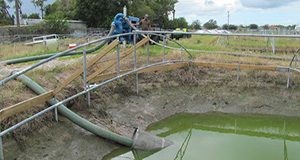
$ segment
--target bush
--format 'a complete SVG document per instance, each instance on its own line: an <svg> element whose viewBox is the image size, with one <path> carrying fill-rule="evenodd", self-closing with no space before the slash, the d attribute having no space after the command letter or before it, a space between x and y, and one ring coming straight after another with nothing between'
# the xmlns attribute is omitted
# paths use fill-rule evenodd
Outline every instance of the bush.
<svg viewBox="0 0 300 160"><path fill-rule="evenodd" d="M27 18L32 19L40 19L40 17L38 13L33 13L28 16L27 17Z"/></svg>
<svg viewBox="0 0 300 160"><path fill-rule="evenodd" d="M68 32L68 23L63 17L58 14L53 14L55 15L51 15L47 17L44 23L44 25L43 23L45 29L48 34L63 34Z"/></svg>
<svg viewBox="0 0 300 160"><path fill-rule="evenodd" d="M33 34L67 34L69 33L68 26L68 22L63 18L57 14L55 14L47 17L46 18L42 23L32 26L29 28L29 32Z"/></svg>

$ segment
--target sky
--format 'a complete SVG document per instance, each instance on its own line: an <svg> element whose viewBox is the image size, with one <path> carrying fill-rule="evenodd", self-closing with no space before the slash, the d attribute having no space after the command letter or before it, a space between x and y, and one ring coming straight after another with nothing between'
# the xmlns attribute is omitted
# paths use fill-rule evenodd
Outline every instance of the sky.
<svg viewBox="0 0 300 160"><path fill-rule="evenodd" d="M179 0L175 7L176 14L175 15L177 18L182 17L186 18L189 23L193 22L195 20L199 20L202 24L206 22L210 19L216 19L219 25L226 24L227 22L227 10L230 14L230 19L229 17L230 24L234 24L238 25L241 24L246 25L255 23L261 25L267 24L300 25L300 0ZM41 12L31 3L31 0L23 0L22 9L23 13L31 13L35 12L37 13ZM52 3L56 0L47 0L48 4Z"/></svg>
<svg viewBox="0 0 300 160"><path fill-rule="evenodd" d="M228 10L230 14L229 18L230 24L253 24L253 23L261 25L268 24L279 24L288 25L293 24L300 25L300 0L179 0L175 8L176 13L175 14L176 17L185 17L189 23L195 20L199 20L202 24L206 22L210 19L214 19L217 20L218 24L223 24L227 23Z"/></svg>

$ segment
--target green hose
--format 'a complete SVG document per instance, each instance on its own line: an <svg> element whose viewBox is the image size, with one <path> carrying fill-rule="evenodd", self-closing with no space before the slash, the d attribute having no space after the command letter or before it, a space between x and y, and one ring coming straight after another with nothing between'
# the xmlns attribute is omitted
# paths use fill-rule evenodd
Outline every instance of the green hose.
<svg viewBox="0 0 300 160"><path fill-rule="evenodd" d="M48 58L58 53L52 53L50 54L39 55L26 57L19 58L8 60L1 62L0 63L2 63L8 65L22 63L33 61L44 59ZM94 52L98 50L103 47L106 43L106 41L102 41L100 44L93 48L87 50L86 53L89 54ZM63 55L60 57L66 56L70 56L75 55L82 54L82 51L78 51L76 52L71 52Z"/></svg>
<svg viewBox="0 0 300 160"><path fill-rule="evenodd" d="M131 147L133 146L133 140L130 138L123 136L117 134L102 128L96 125L81 117L67 108L67 107L63 105L59 105L58 108L59 113L63 115L73 122L74 123L83 128L89 131L94 134L107 139L114 141L118 143L126 146ZM41 94L46 92L46 90L38 84L28 77L24 75L20 75L17 79L19 80L24 84L31 89L37 94ZM55 99L53 99L47 102L50 103L48 104L53 105L59 102Z"/></svg>

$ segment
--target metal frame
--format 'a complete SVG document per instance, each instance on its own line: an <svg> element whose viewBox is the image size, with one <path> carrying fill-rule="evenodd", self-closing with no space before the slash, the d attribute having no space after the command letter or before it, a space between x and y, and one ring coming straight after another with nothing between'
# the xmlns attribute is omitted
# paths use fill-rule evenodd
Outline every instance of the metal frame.
<svg viewBox="0 0 300 160"><path fill-rule="evenodd" d="M1 140L3 136L9 133L23 125L46 113L47 112L53 110L55 115L55 120L58 121L57 107L60 105L65 103L78 97L83 95L87 95L87 102L90 106L90 92L103 86L114 81L134 73L136 74L136 89L137 95L139 91L138 84L138 73L142 70L153 67L161 65L170 64L179 62L192 62L191 59L183 61L183 56L181 56L181 60L171 61L166 61L166 49L177 49L179 48L169 47L165 44L168 37L165 35L159 35L162 34L172 34L172 32L152 31L153 32L143 31L133 31L135 32L105 37L97 40L95 40L71 49L59 53L51 57L41 61L27 68L13 74L5 78L0 81L0 86L13 79L35 68L56 58L60 56L84 47L83 54L83 75L84 91L78 93L72 96L65 99L60 102L45 109L27 118L13 126L5 130L0 132L0 140ZM117 76L103 82L90 86L87 82L87 68L86 51L85 47L89 45L107 40L114 38L118 38L121 36L126 36L128 35L133 35L134 39L133 45L133 70L124 73L120 73L120 52L119 43L117 47L116 70ZM152 35L157 35L163 37L163 45L155 42L155 44L161 45L163 48L163 61L151 64L150 63L150 58L149 41L147 44L147 65L138 68L137 61L136 43L138 34L147 34L147 36ZM283 38L300 38L300 35L271 35L241 34L219 34L201 33L197 33L175 32L178 34L208 35L219 36L237 36L260 37ZM300 70L296 68L292 68L292 64L288 67L278 67L276 71L285 71L286 69L289 73L288 82L287 86L289 86L290 74L292 71L300 73ZM181 51L185 50L191 58L191 55L185 47L176 42L180 46L179 50ZM239 73L243 65L238 65L236 69L237 69L237 80L239 80ZM1 149L2 143L0 142L0 157L2 151ZM297 59L294 57L291 63ZM154 43L152 39L150 41Z"/></svg>
<svg viewBox="0 0 300 160"><path fill-rule="evenodd" d="M54 55L35 64L27 68L17 72L5 78L0 81L0 86L4 85L4 84L20 75L25 73L33 69L58 57L66 54L71 52L89 45L97 43L115 38L122 36L127 36L136 34L146 34L163 36L159 34L171 34L174 32L164 31L142 31L136 30L131 33L127 33L110 36L105 37L95 40L92 41L88 43L83 44L71 49L65 50L67 51L60 52ZM204 33L186 32L176 32L176 34L195 35L202 35L221 36L235 36L254 37L259 37L288 38L300 38L300 35L281 35L261 34L232 34L234 33L226 34Z"/></svg>
<svg viewBox="0 0 300 160"><path fill-rule="evenodd" d="M83 56L83 87L85 91L89 88L89 85L87 81L87 62L86 47L84 47ZM90 96L90 92L87 92L86 96L85 96L87 103L87 104L90 108L91 103Z"/></svg>
<svg viewBox="0 0 300 160"><path fill-rule="evenodd" d="M140 71L144 69L156 66L165 64L179 62L177 61L167 61L163 62L160 62L156 63L141 67L120 75L105 81L98 84L96 84L92 86L86 90L78 93L61 101L60 102L45 109L22 121L9 128L5 130L0 133L0 137L2 137L7 134L18 128L27 123L44 114L47 112L56 108L60 105L70 101L76 98L94 90L114 81L129 75Z"/></svg>

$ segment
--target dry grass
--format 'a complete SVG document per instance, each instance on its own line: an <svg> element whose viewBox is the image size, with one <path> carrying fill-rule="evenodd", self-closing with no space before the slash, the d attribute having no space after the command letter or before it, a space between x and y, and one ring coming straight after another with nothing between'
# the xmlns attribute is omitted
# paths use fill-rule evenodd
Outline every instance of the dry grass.
<svg viewBox="0 0 300 160"><path fill-rule="evenodd" d="M266 38L237 37L229 37L229 44L226 37L204 36L193 36L189 39L182 39L178 41L181 44L187 48L192 49L208 51L227 51L234 52L236 51L241 52L236 49L243 48L247 48L251 47L258 48L263 48L261 49L269 48L270 50L271 47ZM26 46L24 42L15 43L9 44L4 44L0 45L0 60L12 59L15 58L52 53L65 50L68 48L68 44L73 43L79 44L86 43L89 39L81 38L67 38L65 39L59 39L59 46L46 47L42 44L38 44L33 46ZM281 50L293 48L296 49L300 48L300 44L298 39L276 39L276 47ZM158 46L151 46L151 55L155 56L162 53L162 47ZM169 46L178 47L178 45L170 41L168 44ZM141 52L145 55L146 53L146 47L142 47ZM265 54L269 55L270 53L265 52L260 54ZM90 46L87 48L91 48L94 46Z"/></svg>
<svg viewBox="0 0 300 160"><path fill-rule="evenodd" d="M68 49L68 45L72 43L79 44L77 45L82 44L87 42L87 39L83 38L68 38L64 39L60 39L58 42L58 45L46 46L43 44L38 44L31 46L25 45L25 42L17 42L9 44L0 44L0 61L3 60L12 59L17 58L30 56L47 54L52 53L54 53ZM89 46L92 47L94 46Z"/></svg>

